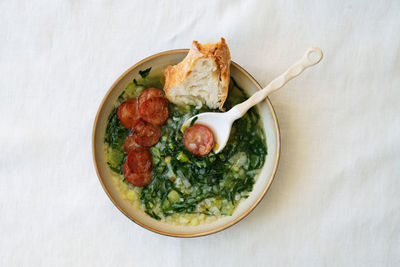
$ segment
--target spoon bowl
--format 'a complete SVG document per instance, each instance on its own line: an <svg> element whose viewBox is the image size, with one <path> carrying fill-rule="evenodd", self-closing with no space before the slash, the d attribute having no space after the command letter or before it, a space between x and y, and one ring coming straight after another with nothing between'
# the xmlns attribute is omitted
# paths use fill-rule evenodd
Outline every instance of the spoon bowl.
<svg viewBox="0 0 400 267"><path fill-rule="evenodd" d="M229 138L231 128L232 124L236 119L227 116L227 113L208 112L204 112L192 117L184 122L183 126L185 130L192 122L192 120L195 120L195 124L199 123L207 126L213 132L214 138L214 142L215 144L213 149L215 153L219 153L225 146Z"/></svg>

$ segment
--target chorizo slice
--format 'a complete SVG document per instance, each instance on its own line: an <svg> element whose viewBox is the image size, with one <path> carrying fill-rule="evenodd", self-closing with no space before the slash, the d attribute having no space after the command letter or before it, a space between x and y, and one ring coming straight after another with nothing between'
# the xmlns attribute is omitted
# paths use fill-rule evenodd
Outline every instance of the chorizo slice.
<svg viewBox="0 0 400 267"><path fill-rule="evenodd" d="M184 131L183 141L185 146L188 151L195 155L199 156L203 156L207 155L211 151L214 146L214 137L212 131L206 126L202 124L195 124Z"/></svg>
<svg viewBox="0 0 400 267"><path fill-rule="evenodd" d="M139 146L140 145L135 142L135 138L134 134L130 134L126 139L123 147L125 152L125 153L129 154L130 151L134 148Z"/></svg>
<svg viewBox="0 0 400 267"><path fill-rule="evenodd" d="M154 125L160 125L164 124L167 120L169 115L168 105L168 101L163 97L153 97L144 101L139 107L139 113L141 118L146 121Z"/></svg>
<svg viewBox="0 0 400 267"><path fill-rule="evenodd" d="M148 149L143 147L134 147L129 153L126 160L127 166L130 170L131 172L136 173L145 173L149 171L151 171L152 163L152 158L150 153Z"/></svg>
<svg viewBox="0 0 400 267"><path fill-rule="evenodd" d="M134 140L138 145L149 147L155 145L158 141L161 136L161 128L158 126L145 121L143 119L139 119L135 124L133 128L134 135Z"/></svg>
<svg viewBox="0 0 400 267"><path fill-rule="evenodd" d="M142 173L136 173L132 172L128 165L127 161L126 161L123 166L123 171L124 175L128 181L129 182L133 185L136 186L140 186L138 187L149 185L152 179L152 173L150 169L149 171Z"/></svg>
<svg viewBox="0 0 400 267"><path fill-rule="evenodd" d="M140 118L138 101L136 99L132 100L129 100L121 104L120 105L117 110L117 115L124 127L129 129L133 127L134 123Z"/></svg>
<svg viewBox="0 0 400 267"><path fill-rule="evenodd" d="M139 106L145 101L151 98L158 97L165 97L165 96L162 90L155 88L146 88L141 94L139 98Z"/></svg>

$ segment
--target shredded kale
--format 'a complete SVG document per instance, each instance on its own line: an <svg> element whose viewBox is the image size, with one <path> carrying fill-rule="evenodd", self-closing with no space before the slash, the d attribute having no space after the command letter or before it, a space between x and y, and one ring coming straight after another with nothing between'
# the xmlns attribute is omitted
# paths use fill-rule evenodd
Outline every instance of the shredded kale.
<svg viewBox="0 0 400 267"><path fill-rule="evenodd" d="M215 214L202 204L206 200L214 201L222 215L231 215L236 205L240 199L248 197L248 193L252 191L258 170L263 166L267 152L265 134L260 124L260 117L255 107L251 108L243 117L233 123L229 140L223 151L218 154L211 152L208 156L202 157L195 156L185 149L183 142L183 134L180 129L185 120L200 113L208 111L221 112L217 110L211 110L204 106L199 109L193 106L180 107L170 103L169 106L170 116L166 124L162 126L162 136L157 144L150 148L153 161L152 182L140 191L139 196L147 214L157 220L161 220L160 216L168 216L178 213L191 213L211 215ZM127 155L123 152L123 144L130 131L124 128L117 117L115 108L111 113L109 117L104 140L108 148L107 153L107 163L114 172L122 174L122 167ZM141 78L128 84L125 91L119 96L118 105L126 99L139 96L142 90L149 87L163 88L159 77L149 77L150 68L140 72ZM233 106L245 100L248 97L232 77L232 81L225 107L228 110ZM191 125L195 123L196 118L192 120Z"/></svg>
<svg viewBox="0 0 400 267"><path fill-rule="evenodd" d="M160 77L155 76L151 77L146 74L141 77L141 78L137 79L133 79L133 81L127 84L124 97L127 98L137 98L141 93L144 89L152 87L157 88L162 88L162 82ZM151 68L148 69L144 71L144 72L151 69Z"/></svg>
<svg viewBox="0 0 400 267"><path fill-rule="evenodd" d="M109 116L105 134L104 141L107 146L107 163L111 170L117 173L122 174L122 166L124 162L126 155L124 154L123 147L126 138L129 134L129 130L124 127L121 123L117 115L117 108L114 108Z"/></svg>
<svg viewBox="0 0 400 267"><path fill-rule="evenodd" d="M197 116L192 119L189 127L193 126L196 121L197 121L198 117Z"/></svg>
<svg viewBox="0 0 400 267"><path fill-rule="evenodd" d="M157 220L161 220L161 218L152 211L150 211L146 210L145 212L151 217Z"/></svg>
<svg viewBox="0 0 400 267"><path fill-rule="evenodd" d="M255 108L250 109L246 115L233 124L231 136L224 150L217 155L212 152L209 156L203 157L196 156L187 151L183 144L183 135L180 130L184 119L205 111L220 112L217 110L213 110L203 107L199 110L192 106L188 107L179 107L170 103L170 118L162 128L162 137L156 146L157 152L157 159L153 167L153 178L151 184L143 188L140 198L149 214L155 207L159 206L163 215L167 216L177 213L197 213L212 214L205 209L200 212L197 205L206 199L214 198L218 201L227 200L232 204L227 208L221 204L221 214L231 215L235 206L240 198L247 198L247 193L252 191L255 176L264 163L267 152L264 132L259 124L259 116ZM242 103L246 98L244 91L231 89L236 96L227 99L226 106L228 110L238 101ZM170 180L170 176L186 182L188 186L179 185ZM167 197L172 190L179 194L179 198L171 199ZM239 158L235 160L238 154Z"/></svg>
<svg viewBox="0 0 400 267"><path fill-rule="evenodd" d="M146 78L149 74L151 70L151 67L145 70L139 70L139 74L142 78Z"/></svg>

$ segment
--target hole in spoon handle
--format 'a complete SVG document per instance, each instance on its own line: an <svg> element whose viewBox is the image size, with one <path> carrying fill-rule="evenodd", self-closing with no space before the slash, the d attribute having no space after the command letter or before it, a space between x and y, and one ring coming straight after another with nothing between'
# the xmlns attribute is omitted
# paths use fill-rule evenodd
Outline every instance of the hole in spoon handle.
<svg viewBox="0 0 400 267"><path fill-rule="evenodd" d="M319 48L315 47L311 47L306 53L304 59L306 60L307 66L311 66L316 64L320 62L323 56L322 50Z"/></svg>

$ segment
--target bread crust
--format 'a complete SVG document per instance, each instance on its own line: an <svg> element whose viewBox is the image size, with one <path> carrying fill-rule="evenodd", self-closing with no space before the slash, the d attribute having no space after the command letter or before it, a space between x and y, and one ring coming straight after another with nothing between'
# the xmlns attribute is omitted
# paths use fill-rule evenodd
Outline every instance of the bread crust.
<svg viewBox="0 0 400 267"><path fill-rule="evenodd" d="M215 61L220 71L220 79L222 83L221 93L218 97L219 103L219 109L222 110L227 97L230 78L230 65L231 61L230 52L224 38L221 38L220 42L208 44L201 44L196 41L193 42L188 54L181 62L176 65L167 67L164 72L165 80L164 91L169 101L174 102L169 93L169 89L184 82L184 81L190 73L193 66L199 58L210 58Z"/></svg>

